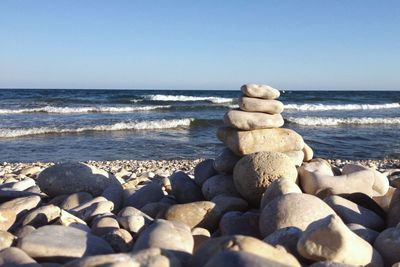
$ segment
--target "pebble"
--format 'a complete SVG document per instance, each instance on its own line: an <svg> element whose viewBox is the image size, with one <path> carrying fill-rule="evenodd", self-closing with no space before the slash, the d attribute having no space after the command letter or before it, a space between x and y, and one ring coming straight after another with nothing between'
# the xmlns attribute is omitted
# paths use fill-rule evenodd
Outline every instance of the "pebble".
<svg viewBox="0 0 400 267"><path fill-rule="evenodd" d="M37 178L37 183L43 192L53 197L62 194L70 194L80 192L87 192L95 196L100 195L107 186L113 183L119 183L115 176L93 166L87 164L76 162L65 162L67 163L57 164L42 171Z"/></svg>
<svg viewBox="0 0 400 267"><path fill-rule="evenodd" d="M60 206L62 209L66 210L70 210L75 208L93 199L93 197L90 193L84 192L79 192L71 194L69 196L65 198L65 199Z"/></svg>
<svg viewBox="0 0 400 267"><path fill-rule="evenodd" d="M361 206L342 197L333 195L326 198L324 200L336 213L346 224L354 223L359 224L367 228L379 231L385 227L385 222L382 218L372 211Z"/></svg>
<svg viewBox="0 0 400 267"><path fill-rule="evenodd" d="M259 152L257 153L251 154L244 157L235 165L233 176L234 184L241 195L248 201L255 206L259 206L262 195L267 188L276 180L284 177L294 182L297 180L297 171L295 166L288 156L282 153L272 152Z"/></svg>
<svg viewBox="0 0 400 267"><path fill-rule="evenodd" d="M203 195L205 199L210 200L219 195L232 196L239 196L240 198L240 195L236 189L233 179L234 178L230 175L219 174L214 176L213 176L206 180L203 184L201 189Z"/></svg>
<svg viewBox="0 0 400 267"><path fill-rule="evenodd" d="M337 215L331 215L316 221L308 226L299 240L297 246L298 252L305 258L316 261L321 260L326 260L346 264L360 266L383 266L382 256L366 241L351 231Z"/></svg>
<svg viewBox="0 0 400 267"><path fill-rule="evenodd" d="M177 199L179 203L187 203L204 200L204 198L200 187L195 183L193 179L189 177L186 173L180 171L173 174L169 179L171 183L171 194Z"/></svg>
<svg viewBox="0 0 400 267"><path fill-rule="evenodd" d="M124 202L124 206L131 206L136 208L139 209L141 208L148 203L157 202L161 199L163 198L164 194L160 185L154 182L153 182L146 185L135 191L127 197L125 201Z"/></svg>
<svg viewBox="0 0 400 267"><path fill-rule="evenodd" d="M236 164L241 158L242 157L238 156L232 152L229 148L224 148L216 157L214 160L214 164L213 165L215 170L220 173L231 174L233 173L234 168Z"/></svg>
<svg viewBox="0 0 400 267"><path fill-rule="evenodd" d="M186 225L178 222L174 222L160 219L156 219L153 223L144 229L140 234L133 247L133 252L137 252L143 249L153 248L157 248L164 249L176 252L178 257L186 258L193 252L194 242L191 232L190 228Z"/></svg>
<svg viewBox="0 0 400 267"><path fill-rule="evenodd" d="M307 194L289 193L276 198L266 205L261 212L259 223L260 231L263 237L267 236L279 229L289 227L296 227L301 230L305 230L312 223L335 213L324 201L312 195Z"/></svg>
<svg viewBox="0 0 400 267"><path fill-rule="evenodd" d="M293 255L277 249L270 245L256 238L238 235L232 235L209 239L207 240L197 249L190 262L190 266L196 267L207 266L210 259L226 251L236 251L249 253L255 257L257 256L288 266L296 266L300 267L300 264ZM227 258L223 266L238 266L228 264L231 259Z"/></svg>
<svg viewBox="0 0 400 267"><path fill-rule="evenodd" d="M237 155L241 156L257 152L265 151L280 152L295 151L302 150L304 146L303 138L297 133L290 129L283 128L261 129L249 131L243 131L227 127L220 127L217 132L218 139L222 142Z"/></svg>
<svg viewBox="0 0 400 267"><path fill-rule="evenodd" d="M272 100L255 98L251 97L241 96L238 100L240 109L244 111L255 112L260 112L270 114L279 114L283 112L284 108L284 104L280 101L276 100Z"/></svg>
<svg viewBox="0 0 400 267"><path fill-rule="evenodd" d="M36 258L47 261L59 263L64 263L76 258L87 256L112 253L112 249L106 241L89 233L70 227L55 225L49 225L37 229L19 240L18 247L24 251L30 256L35 259Z"/></svg>
<svg viewBox="0 0 400 267"><path fill-rule="evenodd" d="M0 266L8 266L12 267L17 266L32 267L41 267L42 265L37 263L37 262L28 255L22 250L18 248L14 247L10 247L0 251Z"/></svg>
<svg viewBox="0 0 400 267"><path fill-rule="evenodd" d="M14 242L16 239L16 237L10 233L9 232L0 230L0 251L7 248L11 247Z"/></svg>
<svg viewBox="0 0 400 267"><path fill-rule="evenodd" d="M374 247L382 256L386 266L390 266L395 263L400 262L400 225L397 225L397 227L390 227L380 233L376 239L374 243Z"/></svg>
<svg viewBox="0 0 400 267"><path fill-rule="evenodd" d="M217 174L217 172L215 168L214 167L214 160L212 159L206 159L198 164L194 169L194 181L195 181L197 185L201 187L206 180L211 177Z"/></svg>
<svg viewBox="0 0 400 267"><path fill-rule="evenodd" d="M208 229L214 229L218 226L219 218L220 214L216 210L216 203L209 201L197 201L192 203L172 205L165 213L165 218L170 221L177 221L185 224L191 228L200 227Z"/></svg>
<svg viewBox="0 0 400 267"><path fill-rule="evenodd" d="M278 128L284 125L284 121L282 115L278 114L274 114L274 115L256 112L250 112L238 110L229 110L225 115L223 121L224 121L224 125L230 127L241 130L252 130L261 129Z"/></svg>
<svg viewBox="0 0 400 267"><path fill-rule="evenodd" d="M279 98L280 94L279 90L267 85L254 84L250 83L251 84L246 84L242 86L241 86L240 90L241 90L243 94L249 97L267 99L274 99Z"/></svg>
<svg viewBox="0 0 400 267"><path fill-rule="evenodd" d="M31 225L35 227L36 228L50 223L57 219L60 215L62 210L58 207L54 205L50 204L51 205L45 205L38 208L34 210L29 212L24 218L22 222L23 226L27 225Z"/></svg>

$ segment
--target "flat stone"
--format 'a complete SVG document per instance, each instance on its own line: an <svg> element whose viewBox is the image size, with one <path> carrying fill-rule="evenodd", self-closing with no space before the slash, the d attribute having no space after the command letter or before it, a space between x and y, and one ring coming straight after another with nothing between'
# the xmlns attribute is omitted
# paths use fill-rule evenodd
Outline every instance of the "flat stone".
<svg viewBox="0 0 400 267"><path fill-rule="evenodd" d="M79 206L72 210L70 211L75 215L86 222L90 222L95 216L113 211L114 207L114 203L110 201L97 201L99 202L94 202L89 205L86 205L89 203L85 203L84 205Z"/></svg>
<svg viewBox="0 0 400 267"><path fill-rule="evenodd" d="M16 237L12 234L6 231L4 231L0 230L0 251L7 248L11 247L14 242L16 239Z"/></svg>
<svg viewBox="0 0 400 267"><path fill-rule="evenodd" d="M389 188L389 181L387 177L383 174L376 170L359 164L346 164L342 169L342 174L347 174L356 173L360 171L365 171L363 170L369 171L373 174L374 178L374 182L372 187L373 191L373 196L381 196L386 194Z"/></svg>
<svg viewBox="0 0 400 267"><path fill-rule="evenodd" d="M211 177L204 182L202 187L201 189L205 199L210 200L218 195L235 196L241 197L240 196L240 195L236 189L235 185L233 181L233 177L230 175L219 174L212 177Z"/></svg>
<svg viewBox="0 0 400 267"><path fill-rule="evenodd" d="M224 266L247 267L262 267L266 266L271 267L285 267L292 266L285 263L278 262L278 259L262 257L249 252L237 251L224 251L219 253L207 261L205 267L217 267Z"/></svg>
<svg viewBox="0 0 400 267"><path fill-rule="evenodd" d="M29 212L25 217L22 222L22 225L31 225L35 227L36 228L50 223L57 219L60 216L61 212L60 208L54 205L51 204L49 205L42 206L34 210Z"/></svg>
<svg viewBox="0 0 400 267"><path fill-rule="evenodd" d="M326 197L324 200L340 217L346 224L354 223L362 225L368 228L373 229L378 231L383 229L385 226L385 221L374 212L346 199L339 196L331 195L333 196Z"/></svg>
<svg viewBox="0 0 400 267"><path fill-rule="evenodd" d="M269 114L279 114L283 112L284 108L283 102L276 100L262 99L250 97L242 96L240 97L239 98L239 105L240 109L244 111L255 112L261 112Z"/></svg>
<svg viewBox="0 0 400 267"><path fill-rule="evenodd" d="M241 195L248 201L255 206L259 206L262 195L267 188L276 180L284 177L295 182L297 178L297 171L295 166L288 156L282 153L272 152L259 152L257 153L251 154L244 157L237 163L234 169L233 178L235 186Z"/></svg>
<svg viewBox="0 0 400 267"><path fill-rule="evenodd" d="M38 196L26 196L28 197L23 197L14 199L0 204L0 210L11 209L14 211L17 216L21 215L34 208L38 206L42 199Z"/></svg>
<svg viewBox="0 0 400 267"><path fill-rule="evenodd" d="M27 178L25 179L17 182L5 183L0 185L0 190L10 190L19 191L23 191L33 186L35 186L35 180L34 180L31 178Z"/></svg>
<svg viewBox="0 0 400 267"><path fill-rule="evenodd" d="M112 175L102 170L84 163L74 162L68 162L55 165L47 168L42 171L37 178L37 182L42 191L53 197L62 194L70 194L78 192L87 192L95 196L99 196L107 186L113 183L119 184L119 181Z"/></svg>
<svg viewBox="0 0 400 267"><path fill-rule="evenodd" d="M155 183L150 183L146 185L137 190L127 198L124 204L124 206L131 206L136 208L139 209L141 208L148 203L157 202L164 197L164 194L162 190L161 186Z"/></svg>
<svg viewBox="0 0 400 267"><path fill-rule="evenodd" d="M86 222L70 213L64 210L61 210L60 216L57 221L56 224L81 230L89 233L92 230L87 226Z"/></svg>
<svg viewBox="0 0 400 267"><path fill-rule="evenodd" d="M278 90L267 85L253 84L246 84L242 86L241 86L240 90L241 90L243 94L249 97L259 98L266 99L274 99L279 98L280 94L279 90Z"/></svg>
<svg viewBox="0 0 400 267"><path fill-rule="evenodd" d="M170 179L172 191L171 192L173 196L177 199L179 203L187 203L204 200L200 187L196 184L192 178L190 178L185 172L179 171L173 174L169 179Z"/></svg>
<svg viewBox="0 0 400 267"><path fill-rule="evenodd" d="M107 233L120 228L117 220L113 218L109 217L101 217L101 218L92 223L91 232L91 233L95 235L100 236L107 234Z"/></svg>
<svg viewBox="0 0 400 267"><path fill-rule="evenodd" d="M225 125L229 127L235 128L241 130L252 130L261 129L278 128L283 126L284 122L282 115L278 114L272 114L274 115L264 113L256 112L250 112L238 110L229 110L224 116L223 120Z"/></svg>
<svg viewBox="0 0 400 267"><path fill-rule="evenodd" d="M242 157L238 156L232 152L229 148L224 148L216 157L214 160L214 169L218 172L220 173L231 174L233 173L233 170L236 164L241 158Z"/></svg>
<svg viewBox="0 0 400 267"><path fill-rule="evenodd" d="M297 245L298 252L305 258L315 261L319 261L323 260L359 266L383 266L383 262L381 257L377 251L366 241L351 231L342 221L337 215L331 215L311 223L303 233Z"/></svg>
<svg viewBox="0 0 400 267"><path fill-rule="evenodd" d="M191 228L200 227L208 229L214 229L217 227L219 220L219 213L215 211L216 204L212 202L208 201L199 201L190 203L173 205L166 211L165 218L170 221L177 221L183 223Z"/></svg>
<svg viewBox="0 0 400 267"><path fill-rule="evenodd" d="M288 266L300 266L300 264L295 257L290 254L277 249L270 245L258 239L247 236L236 235L232 236L224 236L216 238L207 239L197 250L190 261L190 266L196 267L205 266L208 261L215 256L225 251L236 251L249 253L255 257L259 256L265 259L270 259L280 263L280 264ZM228 265L228 262L222 266L238 266L236 265Z"/></svg>
<svg viewBox="0 0 400 267"><path fill-rule="evenodd" d="M217 172L214 168L214 160L212 159L207 159L196 165L196 167L194 169L194 181L195 181L197 185L201 187L206 180L211 177L217 174Z"/></svg>
<svg viewBox="0 0 400 267"><path fill-rule="evenodd" d="M39 264L22 250L18 248L14 247L10 247L0 251L0 266L15 267L19 266L28 267L40 267L43 265Z"/></svg>
<svg viewBox="0 0 400 267"><path fill-rule="evenodd" d="M334 194L344 194L360 192L371 196L374 194L373 187L375 180L375 176L373 172L369 170L362 170L348 174L344 174L337 176L334 175L329 164L323 161L312 161L309 163L304 163L298 170L301 186L304 192L311 194L315 194L319 191L329 188Z"/></svg>
<svg viewBox="0 0 400 267"><path fill-rule="evenodd" d="M275 198L263 208L260 217L259 226L262 237L265 237L271 234L278 229L289 227L296 227L301 230L305 230L310 224L327 216L335 213L325 202L315 196L306 194L290 193L291 194L286 194L279 197Z"/></svg>
<svg viewBox="0 0 400 267"><path fill-rule="evenodd" d="M134 266L159 267L182 267L180 261L171 253L165 250L160 249L156 248L151 248L140 251L136 253L122 253L106 255L92 256L72 261L64 265L64 267L105 267L103 266L111 267Z"/></svg>
<svg viewBox="0 0 400 267"><path fill-rule="evenodd" d="M39 259L42 261L47 261L60 263L64 263L77 258L94 255L113 253L113 251L106 241L100 238L88 233L74 228L55 225L49 225L37 229L28 235L19 240L18 247L25 251L30 256L35 259Z"/></svg>
<svg viewBox="0 0 400 267"><path fill-rule="evenodd" d="M284 128L263 129L248 131L243 131L227 127L220 127L217 132L218 139L222 142L237 155L241 156L257 152L265 151L278 152L285 152L302 150L304 146L303 138L293 130Z"/></svg>
<svg viewBox="0 0 400 267"><path fill-rule="evenodd" d="M1 231L5 231L9 230L11 226L15 223L16 219L16 214L14 210L9 208L7 209L0 209L0 229Z"/></svg>
<svg viewBox="0 0 400 267"><path fill-rule="evenodd" d="M71 194L62 202L61 206L59 207L65 210L70 210L75 208L83 204L92 200L94 198L93 197L90 193L84 192L79 192Z"/></svg>

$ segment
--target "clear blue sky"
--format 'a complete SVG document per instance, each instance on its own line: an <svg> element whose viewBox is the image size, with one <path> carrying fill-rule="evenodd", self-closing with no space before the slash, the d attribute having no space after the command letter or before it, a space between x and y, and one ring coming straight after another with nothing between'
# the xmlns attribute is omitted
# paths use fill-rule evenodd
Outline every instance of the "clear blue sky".
<svg viewBox="0 0 400 267"><path fill-rule="evenodd" d="M189 89L237 89L242 83L251 82L266 83L282 89L400 89L400 1L354 0L277 0L271 1L223 0L141 0L0 0L0 88L166 88Z"/></svg>

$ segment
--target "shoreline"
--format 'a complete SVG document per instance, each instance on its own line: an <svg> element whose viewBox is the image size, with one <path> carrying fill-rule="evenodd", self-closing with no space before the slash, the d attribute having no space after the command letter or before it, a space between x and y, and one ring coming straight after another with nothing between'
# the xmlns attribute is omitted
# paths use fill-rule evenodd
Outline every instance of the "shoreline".
<svg viewBox="0 0 400 267"><path fill-rule="evenodd" d="M195 159L156 160L124 160L102 161L95 161L91 160L83 162L109 172L126 181L140 177L152 179L156 176L161 177L168 177L174 172L180 170L192 175L193 175L194 167L199 163L205 159L203 158L199 158ZM0 162L0 183L3 183L7 178L22 179L32 176L43 169L53 165L58 162ZM344 159L326 159L330 164L341 169L346 164L359 164L370 167L388 175L389 176L394 172L398 173L400 170L400 159L383 159L379 160L375 159L348 160Z"/></svg>

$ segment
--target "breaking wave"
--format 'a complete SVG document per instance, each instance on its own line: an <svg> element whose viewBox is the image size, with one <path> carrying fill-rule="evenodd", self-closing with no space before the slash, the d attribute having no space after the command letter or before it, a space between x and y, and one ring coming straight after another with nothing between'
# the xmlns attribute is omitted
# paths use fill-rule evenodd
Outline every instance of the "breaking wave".
<svg viewBox="0 0 400 267"><path fill-rule="evenodd" d="M9 138L25 136L36 135L50 134L67 133L76 133L92 131L108 131L131 130L147 130L168 129L191 126L190 125L194 119L190 118L185 118L183 119L161 120L147 121L143 121L121 122L109 125L99 125L91 127L71 128L43 127L28 128L10 129L0 129L0 138Z"/></svg>
<svg viewBox="0 0 400 267"><path fill-rule="evenodd" d="M393 109L400 108L400 103L388 103L386 104L347 104L339 105L341 104L335 105L313 104L286 104L285 106L285 110L288 111L318 111L341 110L370 110L389 109Z"/></svg>
<svg viewBox="0 0 400 267"><path fill-rule="evenodd" d="M105 107L107 106L101 107L60 107L48 106L36 108L12 109L0 109L0 114L9 114L32 113L57 113L62 114L85 113L119 113L141 111L146 111L168 109L172 106L168 105L160 105L158 106L137 106L115 107Z"/></svg>
<svg viewBox="0 0 400 267"><path fill-rule="evenodd" d="M293 117L289 117L285 119L288 123L293 123L301 125L310 126L327 126L350 125L362 125L385 124L400 124L400 117L394 118L373 118L369 117L353 118L343 118L321 117L303 117L297 118Z"/></svg>
<svg viewBox="0 0 400 267"><path fill-rule="evenodd" d="M142 97L146 100L157 101L178 101L182 102L191 101L205 101L217 104L222 103L229 103L234 101L234 99L232 98L218 97L203 97L195 96L175 95L167 95L158 94L154 95L146 95ZM131 100L134 101L138 101L136 100Z"/></svg>

